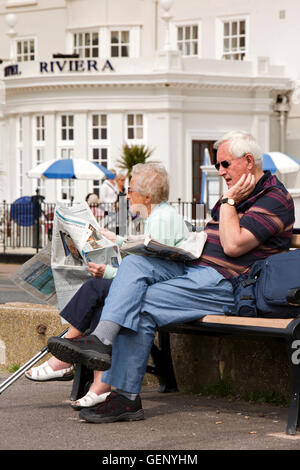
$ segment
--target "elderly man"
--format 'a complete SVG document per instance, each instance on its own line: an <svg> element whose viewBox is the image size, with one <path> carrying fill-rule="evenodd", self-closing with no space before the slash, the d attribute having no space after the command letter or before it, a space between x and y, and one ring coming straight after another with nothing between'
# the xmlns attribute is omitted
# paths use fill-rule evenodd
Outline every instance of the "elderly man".
<svg viewBox="0 0 300 470"><path fill-rule="evenodd" d="M205 229L208 236L202 255L196 262L185 264L153 258L130 256L124 260L113 282L103 310L101 320L92 335L74 343L65 339L62 349L55 351L62 360L65 356L72 362L81 362L94 369L107 370L103 374L103 381L117 388L107 398L104 404L80 412L80 417L88 421L99 423L143 419L144 415L139 394L149 355L157 327L171 323L191 321L208 314L227 312L233 305L231 278L242 273L247 273L253 263L257 260L279 252L289 247L294 219L294 205L291 197L278 179L262 169L262 152L252 136L243 132L233 132L226 135L215 144L217 151L216 167L227 184L227 189L212 211L212 217ZM151 274L152 282L145 287L145 282Z"/></svg>

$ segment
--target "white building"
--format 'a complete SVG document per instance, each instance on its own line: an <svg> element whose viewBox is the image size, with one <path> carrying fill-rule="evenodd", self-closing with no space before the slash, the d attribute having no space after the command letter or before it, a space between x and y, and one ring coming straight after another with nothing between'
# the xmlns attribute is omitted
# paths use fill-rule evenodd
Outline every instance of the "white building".
<svg viewBox="0 0 300 470"><path fill-rule="evenodd" d="M294 0L212 0L208 2L195 0L0 0L0 73L2 77L0 84L0 198L11 202L20 196L33 194L38 184L48 202L54 202L68 186L66 181L55 180L39 181L27 178L27 171L39 162L56 158L84 158L98 161L109 168L115 168L124 143L142 143L154 149L152 159L164 163L171 175L171 200L199 200L204 149L208 148L213 163L212 143L225 132L234 129L246 129L257 137L264 151L282 151L300 159L300 91L297 87L300 75L300 63L296 60L298 51L300 4ZM88 192L98 191L100 181L78 181L73 186L75 201L83 200ZM283 178L297 200L300 189L300 175L288 175ZM216 171L210 173L210 205L221 192ZM59 57L76 53L80 57ZM300 221L300 208L296 214Z"/></svg>

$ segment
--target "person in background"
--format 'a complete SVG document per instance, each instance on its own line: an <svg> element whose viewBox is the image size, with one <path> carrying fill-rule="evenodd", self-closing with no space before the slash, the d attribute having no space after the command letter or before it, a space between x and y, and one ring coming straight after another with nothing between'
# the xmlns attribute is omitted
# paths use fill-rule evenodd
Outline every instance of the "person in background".
<svg viewBox="0 0 300 470"><path fill-rule="evenodd" d="M104 211L99 207L100 201L97 195L98 194L91 193L87 195L86 201L90 208L97 220L98 219L104 216Z"/></svg>
<svg viewBox="0 0 300 470"><path fill-rule="evenodd" d="M118 197L119 191L117 182L116 177L116 171L112 169L111 168L110 172L114 174L114 176L110 178L108 177L105 179L100 188L100 200L102 204L107 204L108 210L109 210L111 205L116 202Z"/></svg>
<svg viewBox="0 0 300 470"><path fill-rule="evenodd" d="M120 196L124 196L126 195L126 191L125 184L126 178L122 173L118 173L116 177L116 179L118 187L118 192L119 190L118 196L118 200Z"/></svg>

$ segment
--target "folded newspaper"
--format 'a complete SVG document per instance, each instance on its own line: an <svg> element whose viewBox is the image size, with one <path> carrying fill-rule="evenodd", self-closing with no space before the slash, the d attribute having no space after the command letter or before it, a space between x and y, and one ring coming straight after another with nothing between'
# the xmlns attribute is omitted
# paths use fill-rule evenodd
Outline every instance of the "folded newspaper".
<svg viewBox="0 0 300 470"><path fill-rule="evenodd" d="M37 254L27 261L10 277L13 282L37 299L50 305L57 306L57 299L56 292L51 264L51 244L48 245L37 253Z"/></svg>
<svg viewBox="0 0 300 470"><path fill-rule="evenodd" d="M141 237L137 240L127 240L125 245L121 246L121 253L141 255L146 256L159 257L171 260L180 261L190 261L198 259L201 255L207 238L206 232L203 231L199 232L194 232L190 233L189 237L178 246L168 246L157 241L149 236Z"/></svg>
<svg viewBox="0 0 300 470"><path fill-rule="evenodd" d="M121 257L118 246L103 236L96 220L88 205L84 202L71 207L57 205L55 209L52 242L29 260L11 277L14 282L32 295L50 305L57 305L61 311L85 281L91 277L86 264L91 261L100 264L110 264L117 267L121 261Z"/></svg>

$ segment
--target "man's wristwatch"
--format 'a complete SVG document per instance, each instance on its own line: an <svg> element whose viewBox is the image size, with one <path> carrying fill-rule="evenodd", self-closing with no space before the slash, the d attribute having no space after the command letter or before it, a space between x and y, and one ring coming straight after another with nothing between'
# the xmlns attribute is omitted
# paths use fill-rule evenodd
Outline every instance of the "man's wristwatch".
<svg viewBox="0 0 300 470"><path fill-rule="evenodd" d="M227 203L228 204L232 206L235 206L236 205L234 199L230 198L225 198L221 199L221 204Z"/></svg>

